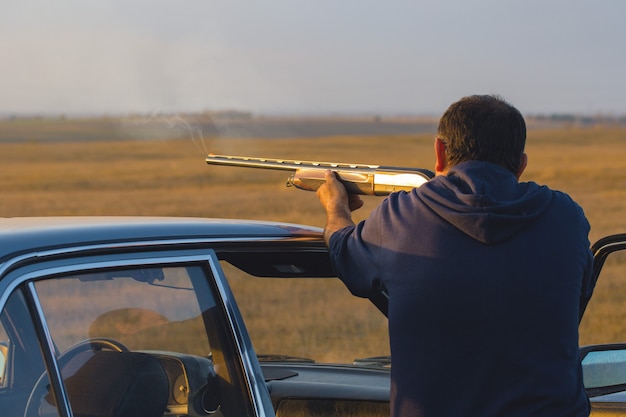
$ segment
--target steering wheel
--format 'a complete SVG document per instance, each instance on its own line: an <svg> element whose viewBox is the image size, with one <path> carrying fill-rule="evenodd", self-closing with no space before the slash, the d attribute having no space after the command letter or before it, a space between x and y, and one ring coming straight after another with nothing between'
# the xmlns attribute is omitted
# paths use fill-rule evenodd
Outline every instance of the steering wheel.
<svg viewBox="0 0 626 417"><path fill-rule="evenodd" d="M60 370L70 363L70 361L82 353L92 351L99 351L106 349L118 352L127 352L130 350L120 342L109 338L98 337L86 339L70 347L57 358L57 362ZM39 378L31 391L24 413L24 417L52 417L58 415L56 407L43 399L49 393L49 379L46 370Z"/></svg>
<svg viewBox="0 0 626 417"><path fill-rule="evenodd" d="M114 339L101 337L96 337L83 340L70 347L57 358L57 361L61 369L72 359L82 352L95 351L99 351L105 349L109 349L118 352L129 352L128 348L120 342Z"/></svg>

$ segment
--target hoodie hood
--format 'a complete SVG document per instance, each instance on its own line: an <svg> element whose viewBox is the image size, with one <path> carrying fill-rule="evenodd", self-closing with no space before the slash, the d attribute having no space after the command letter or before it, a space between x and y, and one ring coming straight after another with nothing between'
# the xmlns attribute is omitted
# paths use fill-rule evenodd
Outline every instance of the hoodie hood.
<svg viewBox="0 0 626 417"><path fill-rule="evenodd" d="M519 182L513 173L496 164L480 161L467 161L454 166L445 176L441 175L434 178L419 188L418 193L424 204L439 216L470 237L486 244L494 244L507 240L518 233L539 217L548 207L552 199L552 193L548 187L540 186L533 182Z"/></svg>

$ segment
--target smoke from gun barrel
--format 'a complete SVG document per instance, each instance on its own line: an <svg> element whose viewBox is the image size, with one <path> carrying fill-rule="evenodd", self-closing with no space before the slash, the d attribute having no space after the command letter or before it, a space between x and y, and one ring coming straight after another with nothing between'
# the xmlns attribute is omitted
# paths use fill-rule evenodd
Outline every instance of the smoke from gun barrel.
<svg viewBox="0 0 626 417"><path fill-rule="evenodd" d="M209 154L206 159L207 164L263 169L295 171L287 181L287 186L293 186L300 189L311 191L317 190L325 181L325 171L330 170L334 172L350 194L355 194L384 196L396 191L407 191L420 186L434 176L431 170L423 169L362 164L293 160Z"/></svg>

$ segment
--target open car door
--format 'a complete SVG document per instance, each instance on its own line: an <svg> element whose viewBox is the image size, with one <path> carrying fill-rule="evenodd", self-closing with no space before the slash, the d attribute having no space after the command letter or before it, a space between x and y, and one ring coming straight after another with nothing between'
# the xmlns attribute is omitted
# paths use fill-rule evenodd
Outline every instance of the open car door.
<svg viewBox="0 0 626 417"><path fill-rule="evenodd" d="M585 310L580 325L580 353L583 369L583 375L586 389L592 403L592 415L626 415L626 233L605 237L591 246L594 257L594 278L596 282L594 293Z"/></svg>

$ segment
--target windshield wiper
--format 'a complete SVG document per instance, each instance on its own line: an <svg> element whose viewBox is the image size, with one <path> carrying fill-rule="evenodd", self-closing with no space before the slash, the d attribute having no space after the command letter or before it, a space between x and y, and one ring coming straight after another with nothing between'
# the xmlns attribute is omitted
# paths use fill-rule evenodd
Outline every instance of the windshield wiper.
<svg viewBox="0 0 626 417"><path fill-rule="evenodd" d="M377 356L373 357L355 359L353 362L354 365L365 366L387 367L391 367L391 356Z"/></svg>
<svg viewBox="0 0 626 417"><path fill-rule="evenodd" d="M260 362L299 362L314 363L315 361L311 359L281 354L258 354L257 357Z"/></svg>

